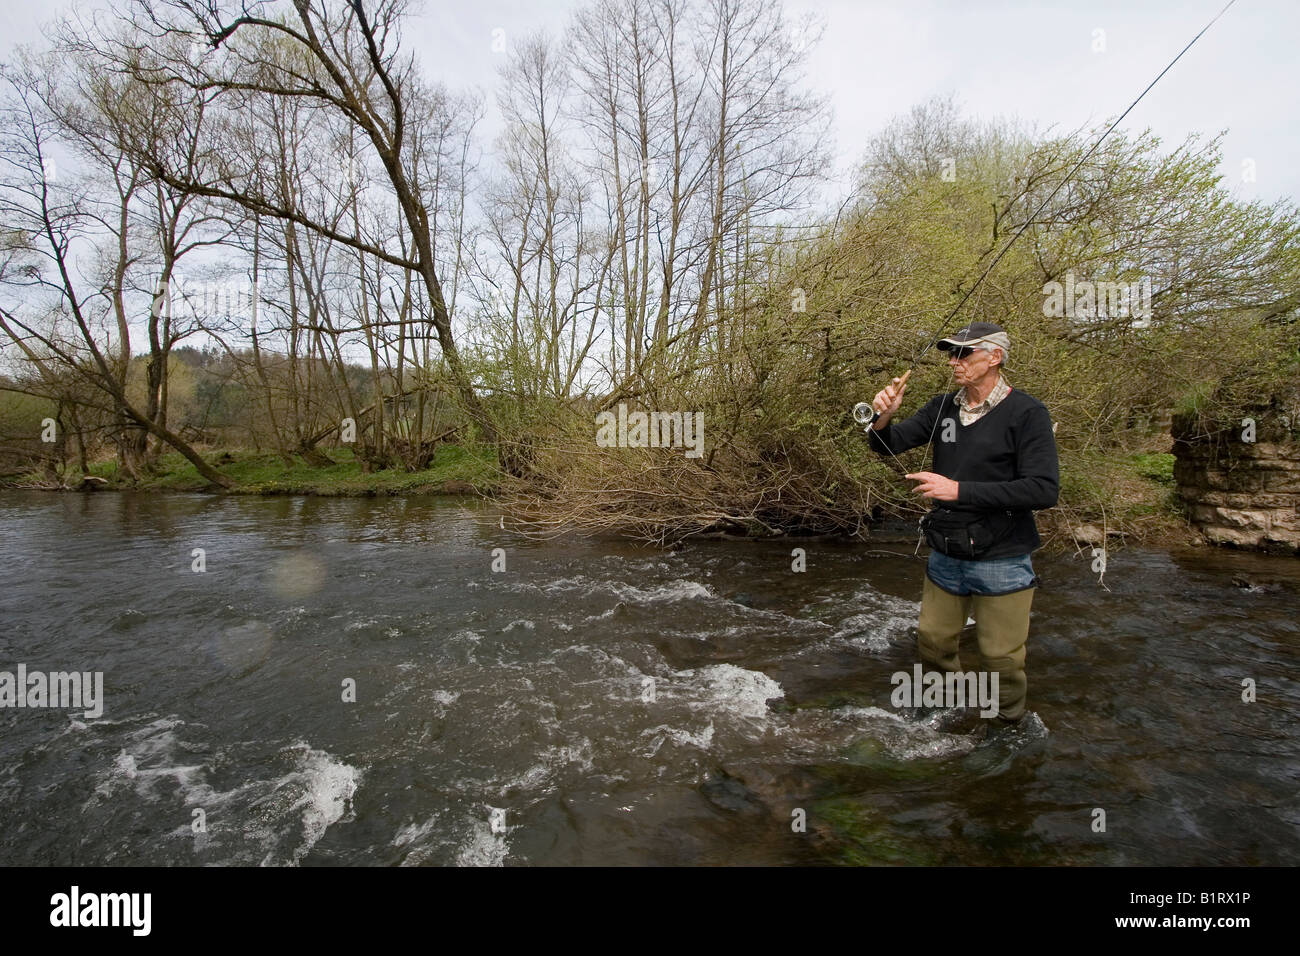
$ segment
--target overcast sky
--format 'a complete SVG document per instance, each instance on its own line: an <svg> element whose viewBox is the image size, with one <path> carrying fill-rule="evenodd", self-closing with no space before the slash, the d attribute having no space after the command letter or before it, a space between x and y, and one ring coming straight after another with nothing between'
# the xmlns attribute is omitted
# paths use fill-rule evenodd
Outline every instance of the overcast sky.
<svg viewBox="0 0 1300 956"><path fill-rule="evenodd" d="M816 11L825 23L824 39L809 55L809 85L832 96L837 162L842 175L860 155L868 138L891 117L937 94L954 93L968 117L1013 117L1066 131L1098 124L1119 115L1172 58L1227 2L1220 0L1096 0L1045 3L943 0L902 3L870 0L786 0L789 13ZM1269 201L1300 196L1300 125L1296 121L1295 43L1300 34L1300 4L1292 0L1238 0L1124 121L1134 131L1149 126L1170 145L1192 132L1211 134L1227 129L1222 172L1237 196ZM501 54L493 52L494 30L507 42L539 27L559 33L580 0L427 0L406 35L430 75L454 87L476 86L487 92L490 111L483 129L485 147L498 126L493 97ZM65 3L0 0L0 57L7 57L15 43L39 41L41 21L66 7ZM1254 182L1242 175L1253 168Z"/></svg>

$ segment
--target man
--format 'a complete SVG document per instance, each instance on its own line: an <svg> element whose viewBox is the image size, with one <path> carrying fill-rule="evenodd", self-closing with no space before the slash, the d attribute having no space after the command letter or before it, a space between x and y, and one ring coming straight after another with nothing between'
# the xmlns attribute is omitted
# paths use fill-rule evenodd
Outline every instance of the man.
<svg viewBox="0 0 1300 956"><path fill-rule="evenodd" d="M959 390L934 397L912 417L893 424L906 388L906 375L877 393L872 404L876 416L868 428L871 445L879 454L894 454L933 442L934 471L906 475L919 483L914 490L936 504L922 522L930 548L918 627L918 649L923 662L943 671L960 671L958 641L969 615L974 616L982 670L998 673L998 720L1004 725L1016 724L1025 713L1027 689L1025 662L1030 610L1037 583L1030 555L1041 543L1031 511L1055 506L1059 491L1059 467L1052 423L1043 403L1010 386L1001 375L1011 346L1007 333L995 323L975 322L936 344L947 354Z"/></svg>

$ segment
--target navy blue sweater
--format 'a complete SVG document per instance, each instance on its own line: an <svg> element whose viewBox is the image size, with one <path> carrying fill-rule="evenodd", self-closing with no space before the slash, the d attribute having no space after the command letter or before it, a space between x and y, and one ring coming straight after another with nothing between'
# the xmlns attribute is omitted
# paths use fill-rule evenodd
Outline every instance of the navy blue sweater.
<svg viewBox="0 0 1300 956"><path fill-rule="evenodd" d="M956 391L934 397L915 414L903 421L890 423L879 431L869 431L871 447L881 455L894 454L934 441L933 464L928 470L959 482L957 501L934 504L967 513L973 516L1006 510L1015 519L1009 532L983 555L984 559L1029 553L1041 543L1031 511L1054 507L1059 496L1059 464L1049 411L1040 401L1014 388L1002 401L969 426L961 424Z"/></svg>

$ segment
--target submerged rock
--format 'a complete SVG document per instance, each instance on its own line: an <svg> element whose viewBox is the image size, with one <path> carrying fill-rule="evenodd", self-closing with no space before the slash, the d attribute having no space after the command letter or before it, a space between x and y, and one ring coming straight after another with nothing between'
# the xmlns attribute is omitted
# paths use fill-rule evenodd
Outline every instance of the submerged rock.
<svg viewBox="0 0 1300 956"><path fill-rule="evenodd" d="M101 477L90 475L84 475L77 484L69 486L70 490L85 492L92 492L98 490L109 488L109 482L105 479Z"/></svg>
<svg viewBox="0 0 1300 956"><path fill-rule="evenodd" d="M720 771L700 785L700 792L713 804L721 809L747 814L767 813L767 811L760 797L741 782L724 771Z"/></svg>

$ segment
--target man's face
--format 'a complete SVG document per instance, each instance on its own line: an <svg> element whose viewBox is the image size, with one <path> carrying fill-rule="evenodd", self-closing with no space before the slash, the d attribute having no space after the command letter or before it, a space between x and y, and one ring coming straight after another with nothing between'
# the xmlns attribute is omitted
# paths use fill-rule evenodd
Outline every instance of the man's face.
<svg viewBox="0 0 1300 956"><path fill-rule="evenodd" d="M981 347L973 349L963 348L955 348L948 351L948 361L956 383L963 386L980 380L996 363L997 356ZM995 351L1000 354L1000 349Z"/></svg>

